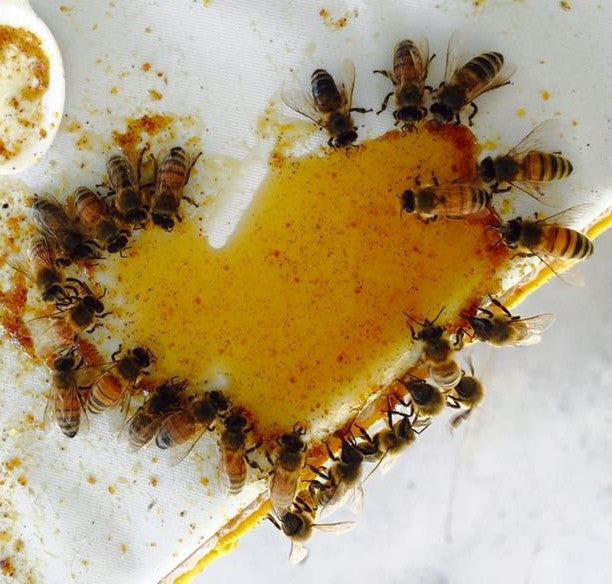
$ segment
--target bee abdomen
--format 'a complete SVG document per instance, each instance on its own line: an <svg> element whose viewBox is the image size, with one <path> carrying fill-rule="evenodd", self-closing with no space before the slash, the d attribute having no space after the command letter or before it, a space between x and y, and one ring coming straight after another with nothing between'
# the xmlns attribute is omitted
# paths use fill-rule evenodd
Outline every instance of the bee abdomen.
<svg viewBox="0 0 612 584"><path fill-rule="evenodd" d="M590 256L593 252L593 243L588 237L581 233L570 228L558 226L550 226L548 236L549 249L547 251L553 256L559 258L580 260Z"/></svg>
<svg viewBox="0 0 612 584"><path fill-rule="evenodd" d="M96 414L103 412L104 410L114 406L118 403L123 393L123 387L119 380L112 374L106 374L94 385L87 401L87 408L91 413Z"/></svg>
<svg viewBox="0 0 612 584"><path fill-rule="evenodd" d="M524 177L529 180L538 181L549 181L561 179L570 175L573 171L573 167L570 161L559 154L530 151L523 159L522 164Z"/></svg>
<svg viewBox="0 0 612 584"><path fill-rule="evenodd" d="M468 73L476 80L481 83L487 82L494 78L500 71L504 63L504 59L503 55L497 52L488 52L477 56L464 65L463 70Z"/></svg>
<svg viewBox="0 0 612 584"><path fill-rule="evenodd" d="M321 112L332 112L338 109L342 104L342 99L339 91L331 75L326 71L322 69L316 69L311 76L311 82L312 94L317 106Z"/></svg>

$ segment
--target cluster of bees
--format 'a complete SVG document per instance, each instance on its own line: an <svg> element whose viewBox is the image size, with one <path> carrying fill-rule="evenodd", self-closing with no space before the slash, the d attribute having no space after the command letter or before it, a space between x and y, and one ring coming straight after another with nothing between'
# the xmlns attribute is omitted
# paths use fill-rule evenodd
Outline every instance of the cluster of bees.
<svg viewBox="0 0 612 584"><path fill-rule="evenodd" d="M101 259L104 253L124 253L134 230L150 223L170 231L181 218L182 191L200 154L192 157L181 147L172 148L156 168L152 184L142 184L140 174L142 155L136 166L120 153L108 157L105 195L81 186L75 191L73 209L65 208L50 196L37 197L30 207L36 231L29 250L29 266L24 268L44 302L55 304L37 350L51 371L51 389L45 413L45 423L55 423L67 437L74 437L90 415L114 409L123 413L122 433L134 450L153 443L160 449L176 451L182 460L205 432L217 430L220 455L220 476L227 493L239 493L246 484L248 465L269 476L270 521L292 540L290 559L298 563L308 554L303 543L315 529L336 533L350 528L353 522L323 523L318 521L345 504L355 511L361 507L364 461L384 472L446 406L465 409L453 422L462 421L484 397L484 387L472 372L466 373L454 359L466 336L495 345L524 345L536 342L554 318L550 313L524 319L514 316L496 299L475 313L462 315L472 332L460 328L451 336L436 322L443 310L432 320L407 317L413 340L421 345L422 378L407 372L398 378L386 400L386 416L382 426L375 430L359 425L359 415L346 432L336 434L325 444L329 459L324 466L308 465L306 429L300 424L278 437L268 452L254 460L262 443L250 438L253 428L246 411L234 406L220 390L191 395L187 381L172 377L151 388L143 404L128 418L131 398L149 372L156 358L146 346L114 351L108 363L90 367L79 354L82 335L97 328L106 314L102 294L96 293L84 282L64 275L64 269L72 263ZM395 124L410 132L430 114L436 123L460 123L465 108L471 105L470 126L477 110L474 100L481 94L507 84L512 73L499 52L486 52L459 65L449 42L445 78L436 90L425 84L430 59L428 43L403 40L394 49L392 71L374 71L390 79L394 90L385 96L379 114L385 110L393 96ZM416 188L400 194L401 209L429 221L439 217L466 217L490 208L494 194L516 188L540 200L545 183L565 178L572 172L572 163L558 153L538 150L536 145L551 125L545 121L505 155L485 158L477 166L478 181L423 185L416 181ZM337 148L351 147L358 137L351 113L372 111L351 106L355 75L352 62L344 62L344 80L338 85L327 71L318 68L311 76L311 96L282 96L286 104L313 120L330 134L328 145ZM497 226L501 243L523 255L536 256L546 262L558 259L581 259L593 253L593 243L582 233L544 220L525 220L519 217ZM425 107L427 94L434 99L430 107ZM301 487L303 476L308 476L306 489Z"/></svg>

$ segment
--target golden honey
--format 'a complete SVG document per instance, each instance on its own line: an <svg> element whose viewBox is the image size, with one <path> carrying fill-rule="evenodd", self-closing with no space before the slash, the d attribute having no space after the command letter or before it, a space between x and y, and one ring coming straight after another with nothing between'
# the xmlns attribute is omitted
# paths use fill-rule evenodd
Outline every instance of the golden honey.
<svg viewBox="0 0 612 584"><path fill-rule="evenodd" d="M206 382L221 374L230 381L226 393L235 404L247 408L262 433L291 429L296 422L332 430L347 420L382 381L389 381L399 363L408 362L412 342L405 312L418 319L431 318L445 305L440 323L453 321L468 302L476 303L496 286L496 270L507 255L502 246L492 249L490 219L440 220L427 224L400 211L399 193L414 186L415 176L429 182L433 174L441 182L474 176L476 142L465 127L428 125L412 133L392 132L351 149L297 158L273 157L273 166L227 246L216 251L188 215L170 234L158 229L140 231L127 259L114 259L108 265L123 307L114 311L120 319L123 345L145 344L156 354L155 377L177 376L190 380L193 386L206 389Z"/></svg>

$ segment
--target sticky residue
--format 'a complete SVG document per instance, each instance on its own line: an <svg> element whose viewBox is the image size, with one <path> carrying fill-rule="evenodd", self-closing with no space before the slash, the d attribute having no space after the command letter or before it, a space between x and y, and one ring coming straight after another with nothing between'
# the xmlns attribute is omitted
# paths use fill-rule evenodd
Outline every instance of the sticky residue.
<svg viewBox="0 0 612 584"><path fill-rule="evenodd" d="M347 25L351 18L356 18L358 15L358 10L356 9L346 12L340 16L334 16L330 14L329 10L325 8L321 8L319 11L319 16L322 18L325 25L330 28L339 29L343 28Z"/></svg>
<svg viewBox="0 0 612 584"><path fill-rule="evenodd" d="M526 112L525 108L521 107L516 110L516 116L519 118L524 118L526 114Z"/></svg>
<svg viewBox="0 0 612 584"><path fill-rule="evenodd" d="M49 59L42 47L40 39L29 31L0 24L0 161L13 159L25 149L30 147L40 139L40 128L44 121L45 112L43 98L49 86L50 76Z"/></svg>
<svg viewBox="0 0 612 584"><path fill-rule="evenodd" d="M544 101L548 101L550 98L550 94L547 90L543 90L541 93L541 96Z"/></svg>

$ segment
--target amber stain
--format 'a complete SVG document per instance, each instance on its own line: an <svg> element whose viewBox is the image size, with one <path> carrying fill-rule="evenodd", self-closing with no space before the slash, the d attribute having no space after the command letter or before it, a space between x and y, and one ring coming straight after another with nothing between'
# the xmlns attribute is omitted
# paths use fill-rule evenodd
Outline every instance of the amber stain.
<svg viewBox="0 0 612 584"><path fill-rule="evenodd" d="M471 177L475 167L475 138L466 128L450 126L440 129L425 126L412 133L393 132L353 149L297 159L279 157L229 243L222 250L213 250L191 222L185 221L169 234L156 228L141 232L127 259L111 263L119 294L124 298L121 319L124 346L135 342L148 344L157 357L153 373L157 378L175 375L189 379L196 387L220 372L230 380L227 393L233 402L251 411L261 431L272 431L324 419L331 429L340 422L330 414L356 408L412 346L404 311L418 319L431 318L445 305L441 323L455 319L466 301L481 297L495 288L495 271L506 256L501 246L492 252L488 217L468 220L440 220L427 224L400 211L399 192L415 186L415 176L428 183L433 173L440 182Z"/></svg>

